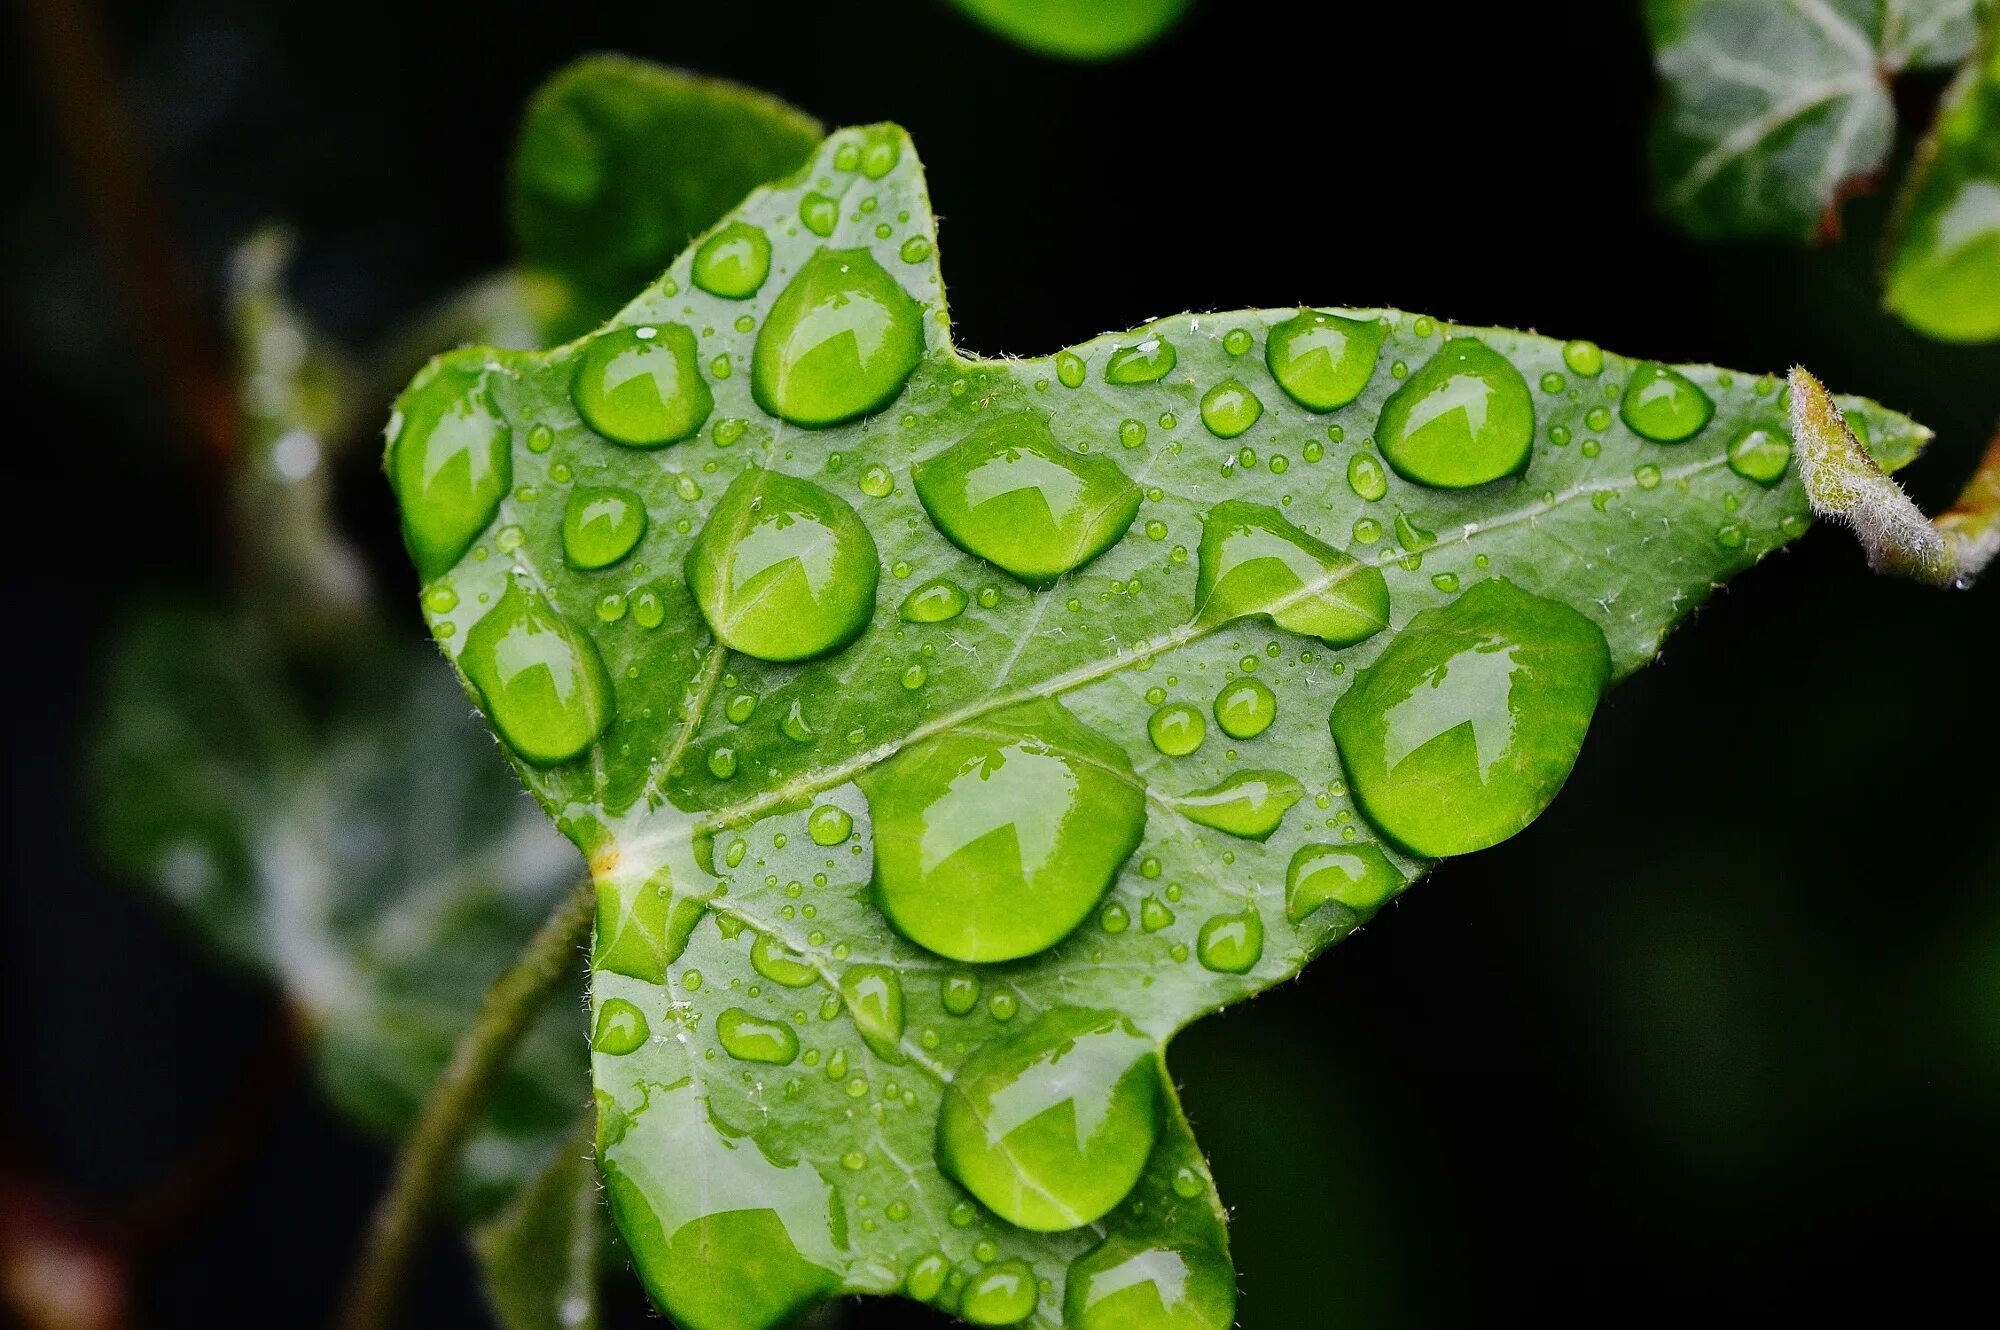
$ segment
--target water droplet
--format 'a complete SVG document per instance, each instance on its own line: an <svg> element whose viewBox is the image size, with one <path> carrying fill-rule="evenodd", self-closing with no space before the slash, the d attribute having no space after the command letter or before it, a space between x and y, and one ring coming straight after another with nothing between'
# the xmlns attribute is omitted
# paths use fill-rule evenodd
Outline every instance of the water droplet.
<svg viewBox="0 0 2000 1330"><path fill-rule="evenodd" d="M570 492L561 533L565 560L574 568L585 570L603 569L622 560L636 547L647 527L647 513L642 499L632 491L614 487L594 488L580 487Z"/></svg>
<svg viewBox="0 0 2000 1330"><path fill-rule="evenodd" d="M1598 345L1586 340L1573 340L1563 345L1562 354L1565 363L1572 372L1585 377L1594 377L1601 373L1604 365L1603 355Z"/></svg>
<svg viewBox="0 0 2000 1330"><path fill-rule="evenodd" d="M493 413L483 391L483 365L447 358L426 369L398 402L396 432L389 451L389 470L401 510L405 541L426 582L448 571L490 524L513 481L509 427Z"/></svg>
<svg viewBox="0 0 2000 1330"><path fill-rule="evenodd" d="M554 430L545 423L536 423L529 431L527 438L527 447L531 453L540 454L547 453L554 444Z"/></svg>
<svg viewBox="0 0 2000 1330"><path fill-rule="evenodd" d="M1207 920L1199 931L1196 953L1201 964L1211 971L1234 974L1248 973L1263 955L1264 930L1260 915L1253 907L1240 912L1217 915Z"/></svg>
<svg viewBox="0 0 2000 1330"><path fill-rule="evenodd" d="M1093 559L1116 543L1136 519L1141 493L1113 462L1093 454L1077 454L1059 445L1041 417L1025 412L1006 415L985 424L959 443L915 468L914 479L920 500L939 530L959 548L1001 567L1030 586L1044 587Z"/></svg>
<svg viewBox="0 0 2000 1330"><path fill-rule="evenodd" d="M1747 533L1740 523L1728 523L1717 530L1715 539L1718 546L1728 550L1737 550L1743 548L1747 541Z"/></svg>
<svg viewBox="0 0 2000 1330"><path fill-rule="evenodd" d="M1661 482L1662 476L1659 467L1650 463L1643 463L1634 470L1634 480L1642 490L1650 490L1656 488Z"/></svg>
<svg viewBox="0 0 2000 1330"><path fill-rule="evenodd" d="M812 743L817 736L805 716L802 701L794 697L788 704L786 714L780 724L780 730L789 739L796 743L805 744Z"/></svg>
<svg viewBox="0 0 2000 1330"><path fill-rule="evenodd" d="M770 934L758 933L753 941L751 951L751 963L757 973L768 980L788 989L798 989L812 986L819 977L818 971L809 963L800 958L799 954Z"/></svg>
<svg viewBox="0 0 2000 1330"><path fill-rule="evenodd" d="M833 804L824 804L816 807L808 817L808 833L814 843L823 846L833 846L845 842L852 832L853 818L845 809Z"/></svg>
<svg viewBox="0 0 2000 1330"><path fill-rule="evenodd" d="M990 994L987 1002L988 1012L996 1020L1004 1023L1012 1020L1018 1011L1018 1000L1012 992L1003 989Z"/></svg>
<svg viewBox="0 0 2000 1330"><path fill-rule="evenodd" d="M949 621L963 613L969 602L966 592L955 582L947 578L936 578L921 584L907 595L899 608L899 616L907 622L928 624Z"/></svg>
<svg viewBox="0 0 2000 1330"><path fill-rule="evenodd" d="M1235 773L1214 786L1177 797L1171 801L1176 810L1191 821L1245 839L1262 841L1276 831L1287 811L1303 796L1303 788L1296 779L1282 772L1253 770Z"/></svg>
<svg viewBox="0 0 2000 1330"><path fill-rule="evenodd" d="M1185 756L1195 751L1205 739L1206 723L1199 709L1184 703L1176 703L1159 707L1148 720L1148 734L1155 748L1164 755L1176 757Z"/></svg>
<svg viewBox="0 0 2000 1330"><path fill-rule="evenodd" d="M1151 1241L1119 1232L1072 1263L1067 1274L1063 1323L1067 1330L1229 1330L1235 1323L1235 1274L1228 1259L1218 1249L1198 1241Z"/></svg>
<svg viewBox="0 0 2000 1330"><path fill-rule="evenodd" d="M1437 857L1485 848L1518 832L1542 812L1569 774L1610 671L1609 649L1597 624L1565 605L1531 595L1503 579L1480 581L1447 607L1421 612L1333 706L1333 736L1357 799L1370 821L1415 854Z"/></svg>
<svg viewBox="0 0 2000 1330"><path fill-rule="evenodd" d="M1387 626L1390 599L1383 574L1297 529L1272 508L1234 500L1218 503L1203 516L1196 598L1198 623L1222 623L1248 617L1262 617L1286 629L1320 639L1333 647L1361 642Z"/></svg>
<svg viewBox="0 0 2000 1330"><path fill-rule="evenodd" d="M932 1252L925 1255L912 1265L904 1280L904 1292L911 1298L920 1302L932 1302L939 1296L952 1269L949 1259L940 1253Z"/></svg>
<svg viewBox="0 0 2000 1330"><path fill-rule="evenodd" d="M1107 904L1100 910L1098 920L1099 925L1106 933L1117 934L1125 932L1130 924L1129 913L1123 905L1114 901Z"/></svg>
<svg viewBox="0 0 2000 1330"><path fill-rule="evenodd" d="M1173 344L1157 336L1145 338L1133 344L1115 349L1107 360L1104 377L1108 384L1127 386L1158 382L1174 369L1177 358Z"/></svg>
<svg viewBox="0 0 2000 1330"><path fill-rule="evenodd" d="M1251 390L1232 377L1219 383L1204 394L1200 402L1200 414L1205 426L1218 438L1228 439L1238 437L1252 427L1263 413L1262 403Z"/></svg>
<svg viewBox="0 0 2000 1330"><path fill-rule="evenodd" d="M592 1050L616 1056L628 1054L644 1045L651 1034L645 1016L637 1006L623 999L611 998L601 1004L592 1040Z"/></svg>
<svg viewBox="0 0 2000 1330"><path fill-rule="evenodd" d="M764 660L786 662L811 658L845 645L864 630L874 609L879 570L877 548L860 518L843 500L807 481L751 466L738 476L719 500L686 557L686 576L701 612L718 639L729 647Z"/></svg>
<svg viewBox="0 0 2000 1330"><path fill-rule="evenodd" d="M1057 378L1065 387L1074 389L1080 387L1084 381L1086 374L1085 362L1073 352L1065 351L1058 354L1055 361Z"/></svg>
<svg viewBox="0 0 2000 1330"><path fill-rule="evenodd" d="M1681 374L1662 365L1648 362L1637 366L1621 400L1620 415L1627 426L1642 437L1657 443L1677 443L1691 438L1705 427L1714 412L1713 403L1700 387Z"/></svg>
<svg viewBox="0 0 2000 1330"><path fill-rule="evenodd" d="M839 207L837 200L816 192L805 194L801 201L799 211L800 220L812 233L822 238L830 237L838 223Z"/></svg>
<svg viewBox="0 0 2000 1330"><path fill-rule="evenodd" d="M1175 913L1156 897L1149 895L1142 899L1140 919L1143 932L1155 933L1175 923Z"/></svg>
<svg viewBox="0 0 2000 1330"><path fill-rule="evenodd" d="M876 844L874 887L879 906L902 934L935 953L958 960L992 962L1034 954L1058 942L1092 912L1144 832L1146 803L1123 748L1088 729L1053 699L1036 699L911 745L859 778L870 804Z"/></svg>
<svg viewBox="0 0 2000 1330"><path fill-rule="evenodd" d="M716 1018L715 1026L717 1037L725 1052L738 1060L777 1065L789 1064L796 1058L798 1050L797 1038L791 1027L782 1021L767 1020L741 1008L732 1007L724 1010Z"/></svg>
<svg viewBox="0 0 2000 1330"><path fill-rule="evenodd" d="M1010 1260L978 1273L968 1280L960 1298L958 1316L969 1324L983 1326L1005 1326L1017 1324L1032 1315L1038 1302L1039 1291L1032 1267L1022 1260Z"/></svg>
<svg viewBox="0 0 2000 1330"><path fill-rule="evenodd" d="M710 751L707 760L707 766L712 776L718 780L731 780L737 774L738 762L734 749L723 745Z"/></svg>
<svg viewBox="0 0 2000 1330"><path fill-rule="evenodd" d="M1128 1021L1114 1014L1058 1007L1025 1028L979 1047L945 1090L938 1126L937 1155L940 1168L1002 1219L1035 1232L1057 1232L1092 1223L1109 1213L1134 1187L1143 1169L1157 1130L1159 1073L1154 1044Z"/></svg>
<svg viewBox="0 0 2000 1330"><path fill-rule="evenodd" d="M1777 485L1787 471L1792 453L1792 444L1788 435L1780 430L1761 426L1752 426L1745 429L1728 448L1728 464L1735 473L1766 488Z"/></svg>
<svg viewBox="0 0 2000 1330"><path fill-rule="evenodd" d="M1288 397L1311 412L1327 412L1355 401L1371 379L1387 329L1379 320L1357 320L1302 308L1296 316L1273 327L1266 342L1266 363L1273 377Z"/></svg>
<svg viewBox="0 0 2000 1330"><path fill-rule="evenodd" d="M639 448L660 447L692 436L705 423L713 408L712 393L699 372L695 334L679 324L614 328L593 336L577 359L570 395L580 415L593 430L613 442Z"/></svg>
<svg viewBox="0 0 2000 1330"><path fill-rule="evenodd" d="M1474 338L1456 338L1446 341L1430 361L1396 390L1384 405L1378 428L1378 443L1389 465L1405 479L1438 488L1463 489L1515 474L1527 466L1535 431L1534 410L1529 390L1519 371L1496 351Z"/></svg>
<svg viewBox="0 0 2000 1330"><path fill-rule="evenodd" d="M577 755L592 743L612 719L613 691L592 640L559 617L541 598L511 583L503 596L470 631L458 663L483 700L496 729L514 752L534 766L549 766Z"/></svg>
<svg viewBox="0 0 2000 1330"><path fill-rule="evenodd" d="M980 980L971 972L958 971L949 974L941 981L940 1002L949 1014L961 1017L970 1013L977 1005L981 990Z"/></svg>
<svg viewBox="0 0 2000 1330"><path fill-rule="evenodd" d="M1254 346L1254 337L1248 330L1240 328L1229 331L1224 337L1222 343L1225 352L1231 356L1240 356L1248 352Z"/></svg>
<svg viewBox="0 0 2000 1330"><path fill-rule="evenodd" d="M712 295L728 299L745 299L755 294L768 277L771 261L771 244L762 229L740 221L733 221L712 233L697 250L691 264L691 279L696 286Z"/></svg>
<svg viewBox="0 0 2000 1330"><path fill-rule="evenodd" d="M751 380L755 399L766 412L803 427L827 427L879 410L894 400L924 355L922 307L863 249L820 250L800 268L777 298L756 338Z"/></svg>
<svg viewBox="0 0 2000 1330"><path fill-rule="evenodd" d="M1294 923L1300 923L1329 902L1338 902L1366 918L1404 885L1404 878L1378 846L1368 844L1344 845L1307 844L1293 855L1287 870L1286 916Z"/></svg>
<svg viewBox="0 0 2000 1330"><path fill-rule="evenodd" d="M901 1065L906 1059L900 1046L905 1027L905 999L899 976L893 969L880 965L855 965L846 970L840 980L841 996L853 1022L867 1044L877 1056L894 1065Z"/></svg>
<svg viewBox="0 0 2000 1330"><path fill-rule="evenodd" d="M862 174L872 180L883 179L895 166L900 158L900 139L898 131L888 128L877 128L869 131L868 137L862 146L859 164Z"/></svg>
<svg viewBox="0 0 2000 1330"><path fill-rule="evenodd" d="M1240 678L1225 685L1219 692L1214 702L1214 711L1220 728L1233 739L1248 739L1260 735L1274 722L1276 710L1276 699L1270 688L1262 682L1253 678Z"/></svg>
<svg viewBox="0 0 2000 1330"><path fill-rule="evenodd" d="M912 264L921 263L929 257L932 251L932 245L928 238L921 236L911 236L905 240L898 250L899 256L904 262Z"/></svg>

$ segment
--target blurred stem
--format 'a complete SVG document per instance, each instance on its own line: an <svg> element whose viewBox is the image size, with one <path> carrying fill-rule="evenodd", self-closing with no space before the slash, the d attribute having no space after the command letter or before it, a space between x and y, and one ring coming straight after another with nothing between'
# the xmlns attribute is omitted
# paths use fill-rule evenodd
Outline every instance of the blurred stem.
<svg viewBox="0 0 2000 1330"><path fill-rule="evenodd" d="M533 1019L560 985L590 929L595 901L592 880L587 876L569 890L514 963L487 992L475 1022L458 1041L451 1058L421 1110L395 1166L390 1185L376 1208L339 1323L341 1330L387 1330L399 1292L425 1224L465 1142Z"/></svg>
<svg viewBox="0 0 2000 1330"><path fill-rule="evenodd" d="M239 420L224 360L174 245L145 162L137 129L113 73L101 22L89 0L23 0L24 22L48 91L55 124L115 278L130 307L145 354L180 423L210 461L226 467L237 451Z"/></svg>

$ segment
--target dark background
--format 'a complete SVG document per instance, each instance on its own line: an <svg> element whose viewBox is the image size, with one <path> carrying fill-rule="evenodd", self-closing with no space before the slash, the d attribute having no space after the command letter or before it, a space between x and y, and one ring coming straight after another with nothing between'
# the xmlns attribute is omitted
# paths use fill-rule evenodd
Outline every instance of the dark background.
<svg viewBox="0 0 2000 1330"><path fill-rule="evenodd" d="M1245 1327L1515 1324L1698 1315L1708 1324L1890 1312L1945 1298L1990 1321L2000 1169L2000 828L1994 819L1996 588L1955 595L1868 577L1852 540L1824 528L1715 597L1652 667L1608 699L1565 796L1525 835L1441 872L1296 983L1190 1030L1172 1062L1234 1221ZM1947 505L2000 415L2000 354L1930 345L1877 312L1871 263L1883 202L1862 200L1837 251L1692 245L1650 215L1642 149L1655 92L1636 2L1307 4L1204 0L1165 42L1119 64L1065 67L1009 47L932 0L872 5L172 0L103 6L114 57L186 264L213 303L228 247L263 219L290 220L305 235L296 284L309 311L352 345L366 345L430 298L505 261L504 167L519 109L539 79L578 52L613 49L763 85L835 125L893 118L911 129L928 165L960 343L975 351L1037 353L1183 308L1376 303L1596 340L1626 353L1778 371L1795 362L1934 425L1936 448L1906 478L1928 510ZM157 1185L239 1095L278 1016L266 987L220 968L155 905L95 866L76 765L109 632L140 597L215 584L225 563L217 502L153 383L55 137L25 42L0 40L5 410L5 887L0 899L0 1165L100 1211ZM226 1186L136 1268L136 1320L144 1327L320 1324L328 1316L388 1156L330 1112L296 1070ZM485 1325L464 1257L441 1235L412 1295L410 1325ZM387 489L363 468L348 501L371 531L389 533ZM920 1308L874 1304L849 1313L854 1324L933 1324ZM375 550L386 586L413 585L388 539ZM643 1320L630 1281L615 1279L616 1321ZM1903 95L1918 126L1936 80Z"/></svg>

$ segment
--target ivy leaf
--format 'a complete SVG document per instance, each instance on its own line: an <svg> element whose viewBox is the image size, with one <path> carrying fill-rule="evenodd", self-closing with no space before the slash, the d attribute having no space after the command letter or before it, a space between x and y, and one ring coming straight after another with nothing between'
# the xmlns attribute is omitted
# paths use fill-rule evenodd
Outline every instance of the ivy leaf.
<svg viewBox="0 0 2000 1330"><path fill-rule="evenodd" d="M1975 342L2000 338L2000 8L1992 14L1980 49L1969 59L1946 96L1937 123L1919 151L1915 167L1902 192L1889 252L1885 301L1890 309L1917 330L1942 341Z"/></svg>
<svg viewBox="0 0 2000 1330"><path fill-rule="evenodd" d="M824 134L819 122L774 97L733 83L605 54L577 60L546 81L528 108L513 160L512 217L519 252L526 266L560 280L570 292L569 307L553 324L552 340L575 336L607 318L671 256L758 185L796 171Z"/></svg>
<svg viewBox="0 0 2000 1330"><path fill-rule="evenodd" d="M432 631L544 806L588 856L598 895L592 990L599 1157L615 1219L653 1300L689 1330L770 1327L833 1293L903 1293L979 1324L1220 1328L1234 1315L1223 1211L1163 1067L1166 1042L1188 1022L1292 976L1446 856L1489 846L1535 819L1565 780L1604 686L1638 668L1712 589L1805 529L1808 507L1792 470L1784 390L1775 378L1627 360L1593 346L1382 311L1284 310L1173 317L1036 360L972 358L952 346L921 167L901 130L880 126L836 133L796 178L756 192L594 336L539 355L468 350L435 360L398 400L387 456ZM1888 468L1910 460L1928 432L1868 402L1845 401L1849 421Z"/></svg>
<svg viewBox="0 0 2000 1330"><path fill-rule="evenodd" d="M1895 115L1889 82L1904 71L1947 67L1964 58L1976 39L1978 0L1647 0L1646 17L1667 96L1653 131L1653 165L1660 206L1680 225L1699 237L1775 235L1810 239L1832 229L1841 197L1880 169L1892 143Z"/></svg>
<svg viewBox="0 0 2000 1330"><path fill-rule="evenodd" d="M592 1123L587 1115L556 1151L543 1170L498 1213L473 1230L472 1241L495 1318L503 1330L596 1330L598 1319L598 1274L604 1243L601 1196L592 1151Z"/></svg>
<svg viewBox="0 0 2000 1330"><path fill-rule="evenodd" d="M1158 39L1180 19L1192 0L950 0L957 9L1014 43L1047 56L1082 61L1109 59L1132 52Z"/></svg>
<svg viewBox="0 0 2000 1330"><path fill-rule="evenodd" d="M92 768L100 835L111 858L171 904L204 938L244 966L272 976L307 1026L319 1079L342 1110L385 1135L398 1133L413 1116L489 985L580 870L575 854L516 789L443 668L408 650L377 641L342 679L323 715L302 701L264 634L239 621L195 610L161 608L135 621L117 643ZM537 1172L581 1100L586 1078L572 1029L574 1007L545 1014L462 1160L465 1200L477 1210Z"/></svg>

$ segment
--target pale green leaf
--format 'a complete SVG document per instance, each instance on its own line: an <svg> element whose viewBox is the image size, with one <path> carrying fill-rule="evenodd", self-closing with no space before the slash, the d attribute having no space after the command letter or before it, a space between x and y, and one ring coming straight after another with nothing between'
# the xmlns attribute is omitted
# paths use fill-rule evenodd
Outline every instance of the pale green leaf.
<svg viewBox="0 0 2000 1330"><path fill-rule="evenodd" d="M499 1212L473 1230L470 1238L481 1267L487 1297L501 1330L595 1330L598 1324L599 1272L604 1243L603 1205L593 1153L591 1122L586 1116L551 1156L545 1168Z"/></svg>
<svg viewBox="0 0 2000 1330"><path fill-rule="evenodd" d="M952 345L924 177L903 132L885 125L836 133L798 177L756 192L595 336L539 355L467 350L435 361L398 401L387 464L421 568L428 622L546 809L586 852L598 887L592 1025L601 1164L617 1222L652 1297L687 1330L768 1327L835 1292L904 1293L978 1323L1226 1327L1234 1313L1222 1208L1163 1071L1166 1043L1189 1022L1289 977L1424 873L1432 859L1502 840L1539 814L1567 775L1604 683L1634 671L1712 590L1804 530L1808 509L1791 464L1784 389L1774 377L1630 361L1592 346L1384 311L1245 311L1173 317L1039 359L975 359ZM1913 457L1928 432L1872 403L1845 401L1849 420L1889 468Z"/></svg>

